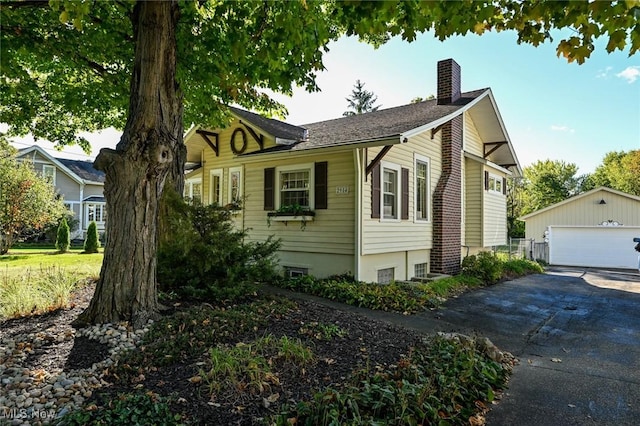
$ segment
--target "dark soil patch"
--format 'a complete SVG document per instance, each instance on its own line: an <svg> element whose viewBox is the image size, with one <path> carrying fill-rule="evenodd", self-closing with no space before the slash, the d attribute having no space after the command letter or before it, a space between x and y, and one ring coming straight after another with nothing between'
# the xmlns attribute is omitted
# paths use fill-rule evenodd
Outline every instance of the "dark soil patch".
<svg viewBox="0 0 640 426"><path fill-rule="evenodd" d="M94 339L90 339L85 336L79 336L74 339L73 346L68 355L65 365L65 370L90 368L94 364L105 360L109 355L109 345L105 343L101 343Z"/></svg>

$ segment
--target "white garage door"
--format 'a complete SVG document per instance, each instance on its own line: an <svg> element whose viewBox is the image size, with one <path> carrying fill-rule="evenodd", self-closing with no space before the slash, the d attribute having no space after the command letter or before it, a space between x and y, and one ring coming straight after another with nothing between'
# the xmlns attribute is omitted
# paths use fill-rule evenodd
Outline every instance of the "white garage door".
<svg viewBox="0 0 640 426"><path fill-rule="evenodd" d="M640 227L611 226L581 227L550 226L549 231L549 260L552 265L578 266L612 268L638 269L638 253L634 249L635 244L632 239L640 236Z"/></svg>

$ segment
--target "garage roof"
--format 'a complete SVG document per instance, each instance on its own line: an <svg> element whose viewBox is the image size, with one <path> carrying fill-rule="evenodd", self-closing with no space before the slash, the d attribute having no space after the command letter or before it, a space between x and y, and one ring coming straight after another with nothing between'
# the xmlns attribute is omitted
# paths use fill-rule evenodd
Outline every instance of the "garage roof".
<svg viewBox="0 0 640 426"><path fill-rule="evenodd" d="M523 216L517 219L527 222L526 220L536 216L543 213L547 212L576 201L580 199L588 196L598 192L605 192L628 198L640 202L640 196L630 194L620 191L612 189L607 187L602 186L580 194L544 208Z"/></svg>

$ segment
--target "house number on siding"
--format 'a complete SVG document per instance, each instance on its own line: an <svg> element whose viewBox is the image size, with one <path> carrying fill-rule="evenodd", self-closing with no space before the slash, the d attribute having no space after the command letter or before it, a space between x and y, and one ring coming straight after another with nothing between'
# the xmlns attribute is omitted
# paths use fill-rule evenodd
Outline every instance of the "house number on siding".
<svg viewBox="0 0 640 426"><path fill-rule="evenodd" d="M336 189L336 194L348 194L349 192L349 186L337 186Z"/></svg>

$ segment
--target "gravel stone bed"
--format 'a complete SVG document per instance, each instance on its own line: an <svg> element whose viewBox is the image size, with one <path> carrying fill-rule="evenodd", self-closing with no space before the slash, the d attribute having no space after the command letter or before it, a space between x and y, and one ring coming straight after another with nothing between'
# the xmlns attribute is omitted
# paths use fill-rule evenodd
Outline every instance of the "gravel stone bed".
<svg viewBox="0 0 640 426"><path fill-rule="evenodd" d="M71 308L39 316L9 320L0 324L0 425L37 425L50 424L72 410L78 409L99 388L110 385L103 378L108 368L115 362L122 351L135 348L149 328L133 330L124 323L99 325L76 330L70 326L71 320L83 310L95 287L91 285L80 290L73 299L77 302ZM33 321L38 321L38 327L33 327Z"/></svg>

